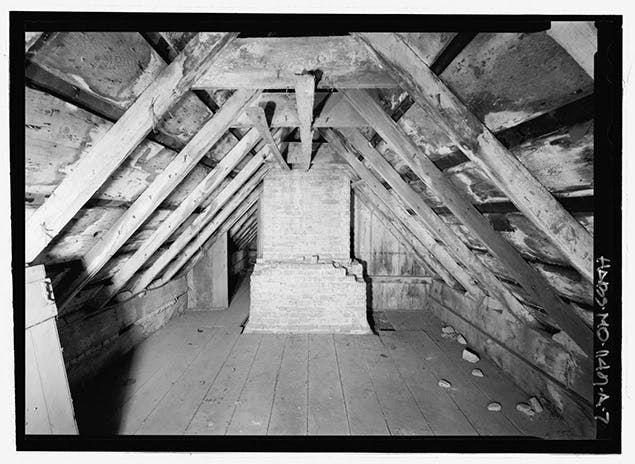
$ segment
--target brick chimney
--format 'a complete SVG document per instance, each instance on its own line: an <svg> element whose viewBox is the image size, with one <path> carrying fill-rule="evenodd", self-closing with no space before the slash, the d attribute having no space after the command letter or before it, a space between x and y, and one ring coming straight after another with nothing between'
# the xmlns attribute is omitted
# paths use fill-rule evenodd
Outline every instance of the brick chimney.
<svg viewBox="0 0 635 464"><path fill-rule="evenodd" d="M260 205L259 254L251 279L251 302L249 319L244 332L295 333L370 333L366 311L366 285L362 276L362 265L351 258L350 244L351 204L350 178L347 170L339 163L314 164L309 171L294 170L285 172L273 169L266 175Z"/></svg>

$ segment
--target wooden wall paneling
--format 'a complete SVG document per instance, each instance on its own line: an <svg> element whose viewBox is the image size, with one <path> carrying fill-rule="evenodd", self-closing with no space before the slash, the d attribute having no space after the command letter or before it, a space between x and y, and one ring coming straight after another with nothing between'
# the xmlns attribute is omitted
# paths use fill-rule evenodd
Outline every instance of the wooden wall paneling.
<svg viewBox="0 0 635 464"><path fill-rule="evenodd" d="M386 241L386 234L391 233L390 247L397 252L387 252L397 256L398 266L393 269L393 273L383 274L379 272L377 267L373 266L373 273L368 273L369 278L373 279L378 276L393 275L397 276L408 275L418 275L437 276L442 273L452 286L456 282L434 257L417 250L412 240L411 233L405 226L386 215L381 209L381 202L377 200L371 200L374 194L361 186L357 186L355 192L358 197L373 210L370 219L371 235L375 236L372 230L381 229L380 236L385 237L382 241ZM375 263L378 255L381 262L385 259L377 251L376 244L372 243L373 252L370 257L371 262ZM404 269L401 263L410 261L415 263Z"/></svg>
<svg viewBox="0 0 635 464"><path fill-rule="evenodd" d="M358 160L338 136L332 132L325 132L326 136L344 159L349 163L357 175L361 177L381 200L390 208L394 211L399 209L394 200L390 200L390 196L387 190L369 170L365 165ZM437 259L445 268L449 270L454 278L461 283L462 286L474 294L480 296L484 294L477 284L473 277L468 276L459 268L454 260L437 243L435 239L427 229L430 226L426 223L426 227L419 228L416 235L421 242ZM462 242L458 241L460 247L465 247Z"/></svg>
<svg viewBox="0 0 635 464"><path fill-rule="evenodd" d="M50 280L46 277L44 266L40 265L25 270L25 399L25 434L48 434L77 435L78 431L60 343L56 325L57 310Z"/></svg>

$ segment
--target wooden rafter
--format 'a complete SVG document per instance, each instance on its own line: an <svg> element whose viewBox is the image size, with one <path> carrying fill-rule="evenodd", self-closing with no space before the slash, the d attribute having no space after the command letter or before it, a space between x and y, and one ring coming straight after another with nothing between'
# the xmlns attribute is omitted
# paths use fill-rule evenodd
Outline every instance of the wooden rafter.
<svg viewBox="0 0 635 464"><path fill-rule="evenodd" d="M240 218L247 215L257 207L258 196L261 189L257 189L256 191L251 193L234 211L213 234L187 262L170 277L171 279L175 277L186 273L195 266L198 261L212 245L216 239L231 228L235 227ZM153 281L149 288L154 288L161 285L170 279L164 280L165 273L162 277Z"/></svg>
<svg viewBox="0 0 635 464"><path fill-rule="evenodd" d="M242 247L245 248L247 248L257 237L257 229L258 228L254 229L248 238L245 242Z"/></svg>
<svg viewBox="0 0 635 464"><path fill-rule="evenodd" d="M192 83L198 79L221 50L236 37L238 33L201 33L196 36L176 59L160 73L119 120L95 145L87 155L63 181L41 207L31 216L26 225L26 247L25 260L28 264L34 260L92 196L152 129L165 112L191 88Z"/></svg>
<svg viewBox="0 0 635 464"><path fill-rule="evenodd" d="M254 223L247 229L246 230L244 235L238 240L237 245L238 249L243 249L245 245L245 242L248 236L257 229L257 225L258 224Z"/></svg>
<svg viewBox="0 0 635 464"><path fill-rule="evenodd" d="M254 216L257 216L257 206L254 206L253 208L246 212L243 216L239 218L229 231L230 237L235 237L238 233L242 231L244 224Z"/></svg>
<svg viewBox="0 0 635 464"><path fill-rule="evenodd" d="M302 169L306 170L310 167L313 142L313 114L315 86L315 76L308 74L296 76L295 93L298 117L300 125L300 132L302 147L302 157L300 162L298 163Z"/></svg>
<svg viewBox="0 0 635 464"><path fill-rule="evenodd" d="M373 174L353 153L359 153L355 147L350 145L344 138L333 131L325 131L323 132L338 152L351 166L354 171L371 189L378 198L398 217L404 221L423 246L437 259L468 292L478 298L482 298L484 294L475 280L479 276L475 275L479 265L484 268L461 241L455 236L454 232L424 204L415 203L417 216L421 221L420 225L415 224L414 215L408 220L405 212L396 200ZM464 263L468 269L474 270L472 277L466 273L437 241L435 237L445 236L447 241L443 241L460 262ZM415 199L409 196L410 201ZM484 287L490 288L489 284ZM405 199L406 204L410 203Z"/></svg>
<svg viewBox="0 0 635 464"><path fill-rule="evenodd" d="M231 214L235 212L240 213L239 207L243 202L243 208L247 209L257 201L262 189L261 187L256 188L268 170L269 166L263 166L259 171L241 190L232 200L228 207L222 211L208 224L199 233L176 258L166 269L162 277L165 281L169 281L181 268L205 243Z"/></svg>
<svg viewBox="0 0 635 464"><path fill-rule="evenodd" d="M239 242L241 238L245 238L244 237L251 227L252 226L256 223L257 219L255 214L252 214L243 224L236 234L234 236L237 243Z"/></svg>
<svg viewBox="0 0 635 464"><path fill-rule="evenodd" d="M491 224L476 209L471 203L444 175L428 157L421 153L419 149L405 133L366 92L357 90L343 90L342 92L360 114L367 119L374 129L395 151L407 164L414 173L425 182L459 220L470 229L479 239L507 268L521 286L532 295L570 337L587 353L592 353L592 335L586 326L568 305L564 303L545 279L521 257L517 250L492 228ZM473 260L472 267L479 266L478 261L458 238L451 248L461 253L462 262ZM433 213L428 217L436 221L434 225L437 229L438 238L447 242L448 237L444 237L451 229ZM489 288L501 283L494 277ZM508 304L518 301L512 297L511 301L501 300ZM421 201L421 208L428 207ZM452 233L449 237L456 237Z"/></svg>
<svg viewBox="0 0 635 464"><path fill-rule="evenodd" d="M279 167L283 170L290 170L290 169L283 156L278 145L272 136L269 126L267 122L265 113L263 108L259 106L254 106L246 109L246 114L260 134L263 139L268 145L271 154Z"/></svg>
<svg viewBox="0 0 635 464"><path fill-rule="evenodd" d="M232 196L238 191L244 192L245 190L255 188L255 184L264 176L262 165L263 159L262 155L256 155L225 188L214 200L196 219L170 246L149 269L144 272L141 278L136 284L137 290L141 290L154 280L161 271L168 265L170 261L178 256L183 256L183 250L187 247L190 242L195 242L210 221L222 208ZM236 205L234 200L225 210L231 209L231 205Z"/></svg>
<svg viewBox="0 0 635 464"><path fill-rule="evenodd" d="M593 282L593 237L551 194L527 169L524 165L505 148L491 132L429 68L418 55L402 38L395 34L355 34L364 43L377 59L412 97L436 125L443 129L453 143L493 181L525 215L550 239L569 261L589 282ZM527 267L521 265L513 268L519 276ZM518 282L526 288L529 281L522 276ZM502 247L499 252L493 251L497 256L506 252ZM540 285L534 288L539 291ZM518 259L513 260L520 264Z"/></svg>
<svg viewBox="0 0 635 464"><path fill-rule="evenodd" d="M161 171L153 181L117 221L100 239L82 259L84 270L68 288L68 293L60 297L60 308L64 307L104 266L181 182L228 129L230 123L256 97L258 92L250 90L243 90L235 93L226 103L201 129L171 162ZM255 133L247 137L245 142L239 142L236 146L206 178L199 184L141 248L135 254L131 263L144 263L149 257L191 213L226 176L229 172L255 144L260 137Z"/></svg>
<svg viewBox="0 0 635 464"><path fill-rule="evenodd" d="M204 209L190 225L182 231L181 235L165 250L149 269L145 271L137 282L135 291L141 291L153 280L157 273L187 245L213 216L261 165L263 161L262 153L253 157L238 174ZM104 304L124 287L124 286L145 263L145 258L134 261L128 259L112 278L111 284L102 290L96 298L100 305Z"/></svg>
<svg viewBox="0 0 635 464"><path fill-rule="evenodd" d="M597 31L593 22L577 21L568 22L552 21L551 27L547 32L559 45L561 45L592 79L594 76L594 56L597 50Z"/></svg>
<svg viewBox="0 0 635 464"><path fill-rule="evenodd" d="M25 52L28 52L32 46L36 43L41 36L42 36L43 32L25 32Z"/></svg>
<svg viewBox="0 0 635 464"><path fill-rule="evenodd" d="M182 202L177 209L170 214L153 233L136 251L119 272L125 276L138 270L157 251L188 217L193 213L196 208L200 207L221 184L235 167L256 144L260 138L258 131L252 130L243 137L205 178Z"/></svg>
<svg viewBox="0 0 635 464"><path fill-rule="evenodd" d="M471 276L479 281L481 285L510 309L511 313L522 320L535 324L534 318L528 311L504 286L496 277L474 254L441 218L426 204L418 193L412 189L379 153L367 143L361 133L349 132L348 146L344 146L344 137L340 136L339 140L334 137L338 135L333 131L331 138L332 143L340 142L342 147L351 149L364 156L365 160L385 179L405 204L412 208L416 215L434 236L429 238L424 236L431 249L436 239L446 244L449 250L470 272ZM355 168L364 174L363 178L371 185L375 186L375 191L384 201L389 197L380 188L380 184L364 166L359 161ZM475 288L472 280L465 281L465 277L455 272L454 276L467 289L473 293L476 292L477 297L482 297ZM452 261L447 260L442 261L452 267ZM393 202L392 209L397 210Z"/></svg>
<svg viewBox="0 0 635 464"><path fill-rule="evenodd" d="M255 235L257 231L257 224L252 224L248 230L246 232L239 245L240 249L244 248L246 244L250 242L250 237L256 236Z"/></svg>

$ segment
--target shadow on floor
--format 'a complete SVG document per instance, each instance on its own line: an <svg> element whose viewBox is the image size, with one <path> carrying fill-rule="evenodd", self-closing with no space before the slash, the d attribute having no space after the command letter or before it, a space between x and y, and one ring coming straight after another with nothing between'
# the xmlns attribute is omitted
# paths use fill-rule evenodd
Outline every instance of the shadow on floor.
<svg viewBox="0 0 635 464"><path fill-rule="evenodd" d="M123 413L122 407L126 398L136 382L129 374L133 365L135 356L134 348L122 357L117 359L115 363L101 371L97 376L81 385L75 386L72 391L76 419L80 435L112 435L118 433Z"/></svg>

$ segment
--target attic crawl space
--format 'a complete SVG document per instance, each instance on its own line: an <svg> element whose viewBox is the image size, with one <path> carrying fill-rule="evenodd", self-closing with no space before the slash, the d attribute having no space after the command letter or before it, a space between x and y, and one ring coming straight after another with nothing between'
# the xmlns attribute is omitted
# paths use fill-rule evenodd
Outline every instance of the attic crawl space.
<svg viewBox="0 0 635 464"><path fill-rule="evenodd" d="M545 27L521 32L366 32L307 34L216 32L25 32L24 84L26 321L25 332L25 411L25 434L134 435L387 435L590 439L596 436L594 380L594 104L594 67L598 30L592 21L547 21Z"/></svg>

